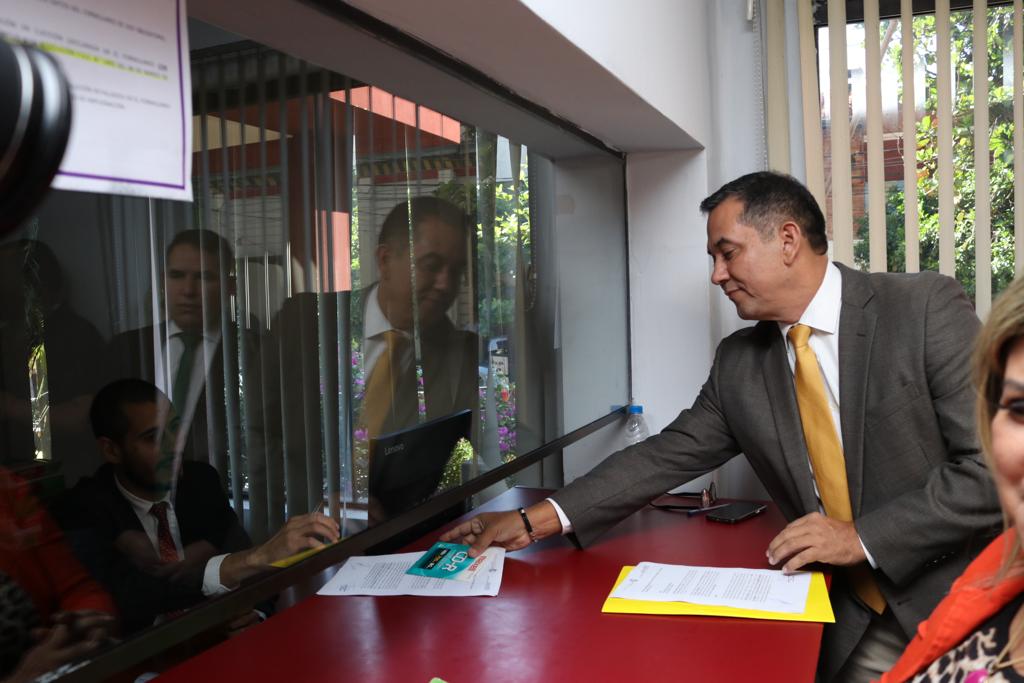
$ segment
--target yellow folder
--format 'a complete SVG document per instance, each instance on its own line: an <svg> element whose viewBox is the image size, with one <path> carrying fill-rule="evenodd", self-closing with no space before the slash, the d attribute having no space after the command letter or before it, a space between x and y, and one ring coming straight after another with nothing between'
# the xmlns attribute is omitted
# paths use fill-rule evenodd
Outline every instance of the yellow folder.
<svg viewBox="0 0 1024 683"><path fill-rule="evenodd" d="M608 597L602 608L603 613L651 614L668 615L695 615L718 616L774 620L831 623L835 621L822 572L812 572L806 608L803 614L763 611L720 606L704 605L691 603L636 600ZM612 589L613 593L634 566L624 566L621 571Z"/></svg>

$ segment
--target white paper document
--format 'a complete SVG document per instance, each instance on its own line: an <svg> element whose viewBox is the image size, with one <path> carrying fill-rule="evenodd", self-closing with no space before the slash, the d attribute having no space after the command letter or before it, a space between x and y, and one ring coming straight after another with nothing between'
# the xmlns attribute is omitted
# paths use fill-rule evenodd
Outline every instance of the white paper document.
<svg viewBox="0 0 1024 683"><path fill-rule="evenodd" d="M786 576L779 570L704 567L640 562L612 593L610 597L626 599L671 602L685 602L773 612L800 613L805 612L811 576L809 571Z"/></svg>
<svg viewBox="0 0 1024 683"><path fill-rule="evenodd" d="M52 186L62 189L147 196L191 201L192 121L192 96L185 0L17 0L0 3L0 36L39 47L53 55L68 78L73 94L72 125L67 150Z"/></svg>
<svg viewBox="0 0 1024 683"><path fill-rule="evenodd" d="M418 552L378 556L350 557L338 573L318 591L318 595L331 596L349 596L353 595L376 596L408 595L425 596L496 596L501 584L505 552L504 548L490 548L485 552L486 560L470 582L410 575L405 573L423 553Z"/></svg>

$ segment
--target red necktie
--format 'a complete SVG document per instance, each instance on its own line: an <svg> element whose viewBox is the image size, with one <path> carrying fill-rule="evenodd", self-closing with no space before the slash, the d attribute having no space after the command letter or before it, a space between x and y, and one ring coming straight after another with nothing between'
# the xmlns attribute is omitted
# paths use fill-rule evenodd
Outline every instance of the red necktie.
<svg viewBox="0 0 1024 683"><path fill-rule="evenodd" d="M164 564L178 562L179 558L175 542L171 534L167 514L169 504L166 500L153 504L149 512L157 519L158 524L157 531L158 546L160 559Z"/></svg>

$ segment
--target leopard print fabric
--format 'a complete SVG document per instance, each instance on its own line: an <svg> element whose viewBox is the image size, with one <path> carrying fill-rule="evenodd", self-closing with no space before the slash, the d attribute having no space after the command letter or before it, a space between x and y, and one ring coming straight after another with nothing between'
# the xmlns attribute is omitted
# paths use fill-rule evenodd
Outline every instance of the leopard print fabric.
<svg viewBox="0 0 1024 683"><path fill-rule="evenodd" d="M1008 604L999 612L991 617L958 645L936 660L927 668L912 679L912 683L962 683L973 673L987 668L999 655L1008 641L1010 623L1024 602L1024 596L1019 596ZM987 683L1024 683L1024 678L1010 667L995 672L983 680Z"/></svg>
<svg viewBox="0 0 1024 683"><path fill-rule="evenodd" d="M13 671L24 654L32 646L31 630L39 625L38 615L33 601L20 585L4 573L0 571L0 677L5 677Z"/></svg>

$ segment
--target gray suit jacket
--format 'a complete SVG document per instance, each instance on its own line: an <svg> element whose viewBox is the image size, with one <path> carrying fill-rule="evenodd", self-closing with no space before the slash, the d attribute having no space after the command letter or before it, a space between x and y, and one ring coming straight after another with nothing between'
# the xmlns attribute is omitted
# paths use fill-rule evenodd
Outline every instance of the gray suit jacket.
<svg viewBox="0 0 1024 683"><path fill-rule="evenodd" d="M842 300L839 334L841 428L854 518L860 537L878 564L877 580L903 630L912 635L971 559L1001 527L999 504L975 437L969 356L979 322L958 283L938 274L865 274L841 266ZM656 436L613 455L554 496L571 521L579 538L584 544L667 489L712 470L742 451L777 504L789 521L818 510L784 341L775 322L763 322L732 334L720 343L710 375L694 404ZM830 681L861 637L871 617L837 572L831 592L838 622L826 629L820 666L822 678Z"/></svg>

